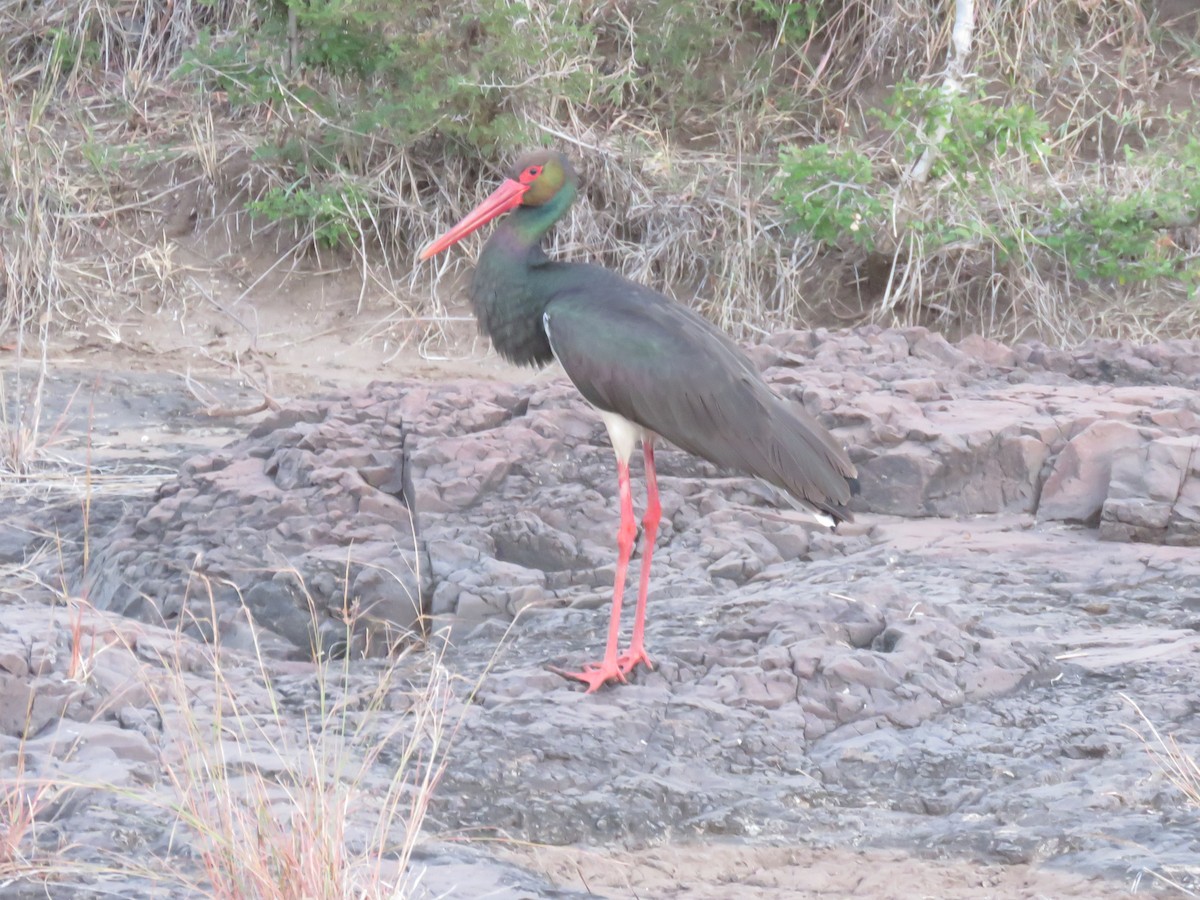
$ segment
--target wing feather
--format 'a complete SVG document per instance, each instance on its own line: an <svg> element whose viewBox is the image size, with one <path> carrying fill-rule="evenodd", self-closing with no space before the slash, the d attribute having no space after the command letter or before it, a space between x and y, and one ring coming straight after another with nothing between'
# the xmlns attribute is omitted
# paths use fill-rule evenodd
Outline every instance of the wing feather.
<svg viewBox="0 0 1200 900"><path fill-rule="evenodd" d="M767 385L743 353L724 333L690 310L623 278L596 274L602 284L562 291L548 304L542 320L555 355L585 399L602 410L613 412L655 433L684 450L716 464L760 477L816 508L844 520L855 470L844 450L823 426L801 409L780 399ZM598 302L599 286L612 288ZM587 266L591 275L607 271Z"/></svg>

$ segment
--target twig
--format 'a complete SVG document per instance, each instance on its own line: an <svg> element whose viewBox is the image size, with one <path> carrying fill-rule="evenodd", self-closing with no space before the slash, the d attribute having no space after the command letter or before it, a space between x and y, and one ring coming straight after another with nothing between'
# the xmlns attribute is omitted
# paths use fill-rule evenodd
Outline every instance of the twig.
<svg viewBox="0 0 1200 900"><path fill-rule="evenodd" d="M192 378L190 368L187 373L179 374L192 397L203 405L202 414L211 417L243 417L265 411L279 411L282 405L272 396L271 380L269 371L258 356L251 351L247 351L247 355L256 363L262 375L261 382L243 368L240 356L235 354L235 361L231 363L224 360L217 359L209 354L203 354L210 360L226 367L245 380L250 388L258 392L263 399L257 404L250 407L227 407L219 405L215 395Z"/></svg>

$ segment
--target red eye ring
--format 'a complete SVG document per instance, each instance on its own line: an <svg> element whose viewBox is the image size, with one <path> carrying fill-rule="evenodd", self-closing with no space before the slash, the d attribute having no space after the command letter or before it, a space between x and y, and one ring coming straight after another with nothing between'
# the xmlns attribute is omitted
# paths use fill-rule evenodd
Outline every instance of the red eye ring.
<svg viewBox="0 0 1200 900"><path fill-rule="evenodd" d="M540 176L543 167L534 165L527 168L522 174L522 181L528 183Z"/></svg>

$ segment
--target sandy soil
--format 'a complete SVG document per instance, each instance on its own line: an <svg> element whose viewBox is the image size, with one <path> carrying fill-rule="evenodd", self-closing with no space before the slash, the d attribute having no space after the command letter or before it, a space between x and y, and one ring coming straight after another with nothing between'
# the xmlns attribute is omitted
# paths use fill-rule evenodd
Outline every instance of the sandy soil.
<svg viewBox="0 0 1200 900"><path fill-rule="evenodd" d="M1004 866L977 865L967 861L930 861L898 851L859 850L805 845L763 848L709 843L699 846L667 846L635 851L579 850L573 848L541 847L511 853L511 857L548 876L557 886L581 888L603 896L667 900L723 900L730 897L812 900L819 898L858 897L876 900L967 900L971 898L1026 900L1033 898L1112 898L1129 896L1129 887L1024 865Z"/></svg>

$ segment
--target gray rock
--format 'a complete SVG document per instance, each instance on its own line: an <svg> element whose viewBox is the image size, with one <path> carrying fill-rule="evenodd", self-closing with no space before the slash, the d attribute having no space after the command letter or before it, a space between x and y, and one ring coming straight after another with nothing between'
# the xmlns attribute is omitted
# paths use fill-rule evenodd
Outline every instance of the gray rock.
<svg viewBox="0 0 1200 900"><path fill-rule="evenodd" d="M482 381L376 386L349 400L281 414L240 449L200 453L155 497L94 504L92 563L147 595L114 594L138 615L174 615L184 624L169 631L53 598L43 589L4 594L0 663L8 709L25 709L34 691L52 684L34 738L0 733L0 771L13 772L18 753L36 777L144 786L160 803L171 796L157 754L195 750L194 730L218 736L230 786L259 774L279 801L297 783L288 760L331 745L350 773L365 765L356 816L404 769L410 734L424 753L438 734L453 735L426 823L431 833L500 835L506 842L768 848L790 855L797 841L961 859L1034 860L1115 880L1075 897L1127 891L1133 873L1153 869L1194 890L1200 817L1155 766L1128 698L1187 753L1200 744L1195 704L1200 559L1182 542L1195 518L1196 344L1150 347L1103 342L1068 351L934 340L924 329L778 334L760 354L769 378L845 438L865 472L856 523L833 534L812 528L757 485L665 447L658 454L664 509L649 594L648 649L657 666L588 697L558 674L602 653L615 560L615 475L602 425L559 376L518 387ZM152 803L130 811L120 791L69 790L41 809L48 844L93 866L111 865L113 844L190 866L201 845ZM1043 497L1071 442L1117 425L1147 439L1113 455L1099 530L1032 517L1040 501L1082 496L1086 485L1063 478ZM457 844L420 853L430 894L554 896L545 880L498 865ZM361 652L387 654L412 601L408 578L427 588L450 634L387 660L357 658ZM294 656L315 634L354 652L333 666L348 679L330 692L311 661L247 659L238 646ZM416 727L431 672L451 671L445 718ZM415 553L408 481L433 500L420 522L429 553ZM109 881L107 893L157 897L158 883ZM354 731L343 745L313 711L330 709ZM646 549L631 562L624 640ZM75 613L97 651L81 653L72 629ZM310 596L327 601L316 623L301 616ZM1059 893L1022 884L1011 895ZM369 815L346 834L375 828ZM347 613L362 627L346 635Z"/></svg>
<svg viewBox="0 0 1200 900"><path fill-rule="evenodd" d="M1200 437L1173 437L1159 439L1129 450L1116 458L1100 525L1100 536L1106 540L1126 540L1194 546L1200 545Z"/></svg>
<svg viewBox="0 0 1200 900"><path fill-rule="evenodd" d="M218 631L229 646L251 651L260 646L279 656L309 656L319 644L382 653L417 631L433 587L420 541L402 424L403 390L380 387L372 393L340 402L311 402L269 416L244 439L221 450L188 459L177 478L162 485L152 503L129 510L104 536L93 537L86 573L77 558L67 564L69 583L96 606L157 623L178 624L187 632L211 640Z"/></svg>
<svg viewBox="0 0 1200 900"><path fill-rule="evenodd" d="M1043 486L1037 512L1042 520L1081 522L1094 526L1099 523L1101 510L1108 495L1113 461L1122 452L1143 445L1152 435L1124 421L1099 420L1092 423L1068 442L1055 458L1050 474Z"/></svg>

